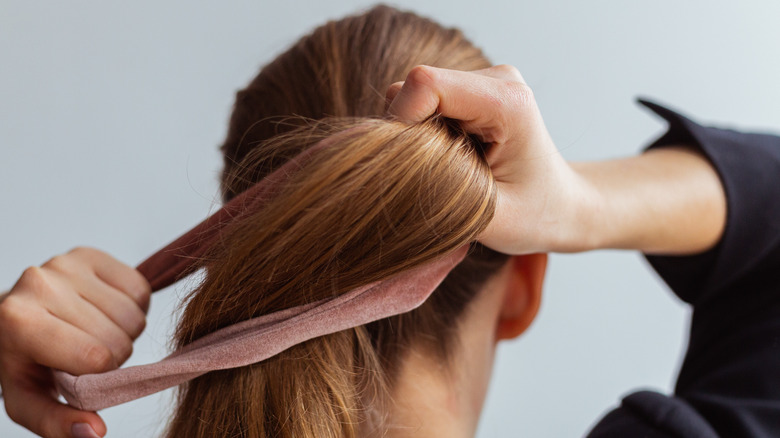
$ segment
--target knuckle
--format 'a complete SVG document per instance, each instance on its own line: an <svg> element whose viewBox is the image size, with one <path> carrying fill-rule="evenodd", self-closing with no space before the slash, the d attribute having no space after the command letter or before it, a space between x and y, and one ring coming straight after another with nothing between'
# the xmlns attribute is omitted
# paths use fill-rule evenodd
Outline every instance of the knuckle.
<svg viewBox="0 0 780 438"><path fill-rule="evenodd" d="M507 78L510 78L517 81L522 80L522 76L519 70L515 66L507 64L503 64L493 67Z"/></svg>
<svg viewBox="0 0 780 438"><path fill-rule="evenodd" d="M43 269L37 266L30 266L23 271L19 279L17 284L21 287L25 288L38 289L45 286L47 283Z"/></svg>
<svg viewBox="0 0 780 438"><path fill-rule="evenodd" d="M8 333L8 329L17 325L23 312L20 308L21 306L16 296L13 295L6 298L0 305L0 326L4 329L0 331L0 338L4 334Z"/></svg>
<svg viewBox="0 0 780 438"><path fill-rule="evenodd" d="M66 272L70 271L73 267L73 261L71 256L65 255L58 255L53 257L43 264L42 267L52 269L59 272Z"/></svg>
<svg viewBox="0 0 780 438"><path fill-rule="evenodd" d="M10 296L0 306L0 351L9 351L17 346L20 339L24 338L23 333L24 329L29 327L29 321L25 324L27 312L22 308L23 304L17 300L15 296Z"/></svg>
<svg viewBox="0 0 780 438"><path fill-rule="evenodd" d="M419 65L412 68L407 75L406 82L416 86L426 86L431 87L436 82L437 74L435 70L431 67L423 65Z"/></svg>
<svg viewBox="0 0 780 438"><path fill-rule="evenodd" d="M77 246L68 251L68 254L72 254L78 256L85 255L89 255L95 252L96 251L92 248L84 246Z"/></svg>
<svg viewBox="0 0 780 438"><path fill-rule="evenodd" d="M83 354L84 363L89 369L97 371L107 371L113 368L114 362L114 358L110 349L103 345L97 344L93 344L86 347Z"/></svg>
<svg viewBox="0 0 780 438"><path fill-rule="evenodd" d="M50 299L56 291L55 290L50 283L45 270L42 267L32 266L24 270L17 284L23 289L31 292L32 296L38 297L40 299Z"/></svg>
<svg viewBox="0 0 780 438"><path fill-rule="evenodd" d="M68 255L84 261L88 263L93 262L99 258L107 256L105 253L95 248L84 246L77 246L68 251Z"/></svg>
<svg viewBox="0 0 780 438"><path fill-rule="evenodd" d="M525 107L535 102L533 91L528 85L518 82L509 82L507 85L507 91L513 104L518 105L521 107Z"/></svg>

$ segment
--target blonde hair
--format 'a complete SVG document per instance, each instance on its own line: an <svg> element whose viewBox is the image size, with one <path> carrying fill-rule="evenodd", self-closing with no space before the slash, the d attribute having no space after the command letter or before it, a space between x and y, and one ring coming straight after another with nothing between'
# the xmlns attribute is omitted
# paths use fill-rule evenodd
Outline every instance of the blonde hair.
<svg viewBox="0 0 780 438"><path fill-rule="evenodd" d="M285 184L262 211L254 212L223 237L201 262L207 273L202 282L188 297L174 338L179 347L215 330L249 318L330 297L417 266L473 241L493 217L497 190L480 145L453 123L437 117L415 125L380 117L384 109L383 90L419 63L466 70L489 66L487 59L456 30L447 29L415 15L380 6L363 14L324 24L264 68L245 90L239 92L224 145L225 165L222 183L225 200L232 198L297 154L327 138L328 146L316 152ZM382 417L400 362L412 343L424 343L443 360L447 360L457 320L486 279L506 261L505 256L474 245L474 252L454 270L425 304L413 312L307 341L265 361L247 367L210 373L181 386L178 404L167 437L255 437L338 438L363 436L371 427L381 436Z"/></svg>

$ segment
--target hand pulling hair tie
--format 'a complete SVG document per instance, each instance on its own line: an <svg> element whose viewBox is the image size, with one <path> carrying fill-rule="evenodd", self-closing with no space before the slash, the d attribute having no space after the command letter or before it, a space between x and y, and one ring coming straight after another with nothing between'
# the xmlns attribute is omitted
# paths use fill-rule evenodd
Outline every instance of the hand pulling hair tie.
<svg viewBox="0 0 780 438"><path fill-rule="evenodd" d="M95 411L137 399L183 383L211 371L241 367L262 361L307 340L358 326L413 310L424 302L448 274L466 255L467 245L451 254L384 280L362 286L339 296L264 315L217 330L175 351L164 359L152 364L122 368L104 373L75 376L55 370L56 387L70 405L83 410ZM195 227L141 263L137 268L149 281L154 292L179 281L218 238L221 231L245 214L262 208L284 182L308 160L312 154L333 142L331 137L306 150L233 200Z"/></svg>

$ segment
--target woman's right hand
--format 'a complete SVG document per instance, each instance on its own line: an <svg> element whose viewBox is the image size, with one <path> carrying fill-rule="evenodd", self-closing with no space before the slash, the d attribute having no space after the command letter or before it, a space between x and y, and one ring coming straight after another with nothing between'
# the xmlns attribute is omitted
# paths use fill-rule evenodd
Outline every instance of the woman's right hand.
<svg viewBox="0 0 780 438"><path fill-rule="evenodd" d="M12 289L0 302L0 379L6 411L11 419L35 433L48 438L105 436L106 426L96 413L78 410L58 402L51 369L57 369L76 375L103 372L117 368L131 355L133 342L144 329L151 290L147 281L138 271L95 249L77 248L65 254L57 256L40 266L26 269Z"/></svg>

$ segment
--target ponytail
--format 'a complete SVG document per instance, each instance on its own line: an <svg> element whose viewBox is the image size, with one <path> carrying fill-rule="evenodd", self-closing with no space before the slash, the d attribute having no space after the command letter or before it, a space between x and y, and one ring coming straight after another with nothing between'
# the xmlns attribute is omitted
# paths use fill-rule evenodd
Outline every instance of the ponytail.
<svg viewBox="0 0 780 438"><path fill-rule="evenodd" d="M491 220L498 192L481 148L456 125L437 117L415 125L375 117L384 111L384 90L418 63L468 71L490 66L486 58L455 29L446 29L429 20L380 5L363 14L324 24L271 63L237 97L226 142L221 146L226 161L221 183L225 200L231 199L315 143L326 142L278 191L263 210L247 216L202 259L206 276L186 299L174 341L178 348L222 327L257 316L339 295L356 287L411 269L473 241ZM404 356L414 343L447 364L459 318L487 278L506 262L507 257L473 243L470 255L452 271L430 298L414 311L307 341L252 366L208 373L180 387L177 406L166 437L331 438L383 436L393 388Z"/></svg>
<svg viewBox="0 0 780 438"><path fill-rule="evenodd" d="M328 145L310 157L263 210L250 215L234 226L205 258L206 277L190 296L175 335L179 348L221 327L265 314L331 297L420 265L473 241L492 219L497 189L481 150L466 136L437 117L419 125L376 119L326 120L272 139L256 148L241 169L250 170L278 153L327 140ZM383 404L387 394L387 373L365 326L310 340L251 367L210 373L184 386L170 436L202 437L221 436L262 437L358 437L358 426L365 423L367 409ZM191 421L192 412L199 412L199 421Z"/></svg>

